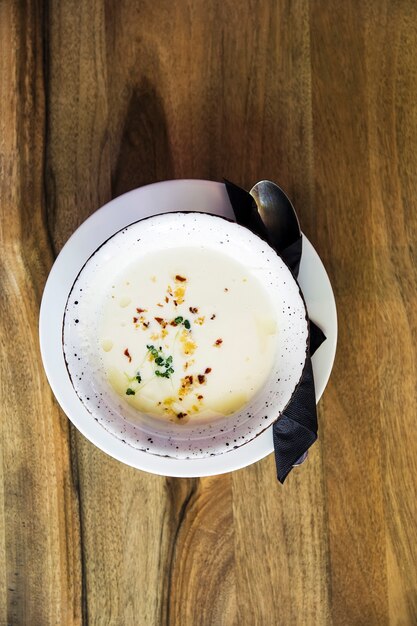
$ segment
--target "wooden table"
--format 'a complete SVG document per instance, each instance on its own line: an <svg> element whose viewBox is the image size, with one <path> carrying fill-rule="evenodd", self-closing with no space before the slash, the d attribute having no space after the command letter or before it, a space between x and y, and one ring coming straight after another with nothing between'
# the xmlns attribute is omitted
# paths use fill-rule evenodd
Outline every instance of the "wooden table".
<svg viewBox="0 0 417 626"><path fill-rule="evenodd" d="M417 453L416 383L417 371L417 3L413 0L251 0L148 0L31 2L4 0L0 3L0 70L1 340L0 625L88 624L182 626L417 625ZM220 180L224 176L248 187L262 177L278 181L292 197L305 231L326 264L337 298L340 332L334 374L319 406L320 437L306 465L291 474L284 487L276 483L273 456L234 474L202 479L165 479L128 468L106 456L75 431L55 401L44 376L38 347L38 313L43 287L55 256L77 226L106 201L134 187L164 179L193 177Z"/></svg>

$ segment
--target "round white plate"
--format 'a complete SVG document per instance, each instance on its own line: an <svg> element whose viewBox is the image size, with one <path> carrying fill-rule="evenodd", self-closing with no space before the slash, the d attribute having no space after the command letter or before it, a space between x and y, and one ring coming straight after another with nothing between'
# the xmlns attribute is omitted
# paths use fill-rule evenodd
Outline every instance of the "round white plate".
<svg viewBox="0 0 417 626"><path fill-rule="evenodd" d="M106 453L131 466L156 474L180 477L193 477L219 474L235 470L253 463L273 452L272 427L246 444L229 452L213 457L182 460L157 456L130 447L117 439L92 418L78 397L71 383L65 364L62 346L62 323L68 294L82 266L98 246L119 230L141 218L172 211L198 211L216 214L233 219L233 213L224 184L198 180L174 180L149 185L132 191L113 200L97 211L81 225L68 241L57 258L46 283L40 311L40 341L42 357L48 380L57 399L64 411L81 433ZM310 318L322 328L328 338L312 358L315 381L317 402L321 397L330 375L334 360L337 340L337 319L335 301L330 282L321 260L308 240L304 235L299 280L307 305Z"/></svg>

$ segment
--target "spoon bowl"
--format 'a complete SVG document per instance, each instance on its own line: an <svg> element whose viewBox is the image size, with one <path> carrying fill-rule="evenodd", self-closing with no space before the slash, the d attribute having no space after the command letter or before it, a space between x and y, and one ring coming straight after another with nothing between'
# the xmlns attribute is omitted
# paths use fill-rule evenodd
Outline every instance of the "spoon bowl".
<svg viewBox="0 0 417 626"><path fill-rule="evenodd" d="M263 180L255 184L249 192L256 202L258 210L263 222L267 228L271 244L279 253L297 240L301 235L300 225L294 208L290 200L283 190L277 185L271 181Z"/></svg>

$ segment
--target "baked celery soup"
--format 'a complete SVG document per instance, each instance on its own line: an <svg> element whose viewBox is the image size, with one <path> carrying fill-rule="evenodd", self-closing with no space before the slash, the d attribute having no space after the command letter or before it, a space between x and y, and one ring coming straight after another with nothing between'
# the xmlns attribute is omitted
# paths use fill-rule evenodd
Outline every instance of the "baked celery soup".
<svg viewBox="0 0 417 626"><path fill-rule="evenodd" d="M262 387L271 371L276 356L277 326L274 310L267 291L244 266L224 254L199 247L183 247L149 253L123 270L110 286L102 307L98 329L99 352L106 377L114 391L135 409L153 417L178 423L200 422L229 415L241 409Z"/></svg>

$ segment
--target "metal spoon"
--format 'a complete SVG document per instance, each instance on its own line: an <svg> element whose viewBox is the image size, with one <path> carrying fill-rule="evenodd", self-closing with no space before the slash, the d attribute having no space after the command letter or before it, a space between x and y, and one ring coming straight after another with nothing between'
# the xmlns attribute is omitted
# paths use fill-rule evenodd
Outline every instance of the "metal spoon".
<svg viewBox="0 0 417 626"><path fill-rule="evenodd" d="M249 192L256 202L261 218L268 230L272 245L279 252L290 245L300 237L301 233L299 221L293 206L289 198L279 186L272 182L267 180L257 182Z"/></svg>
<svg viewBox="0 0 417 626"><path fill-rule="evenodd" d="M264 223L267 228L270 240L274 248L279 252L293 243L300 237L301 233L299 221L294 208L290 200L283 190L277 185L271 181L263 180L255 184L249 193L254 199L257 205L258 211ZM294 467L298 466L305 462L308 456L308 451L301 456L293 466Z"/></svg>

